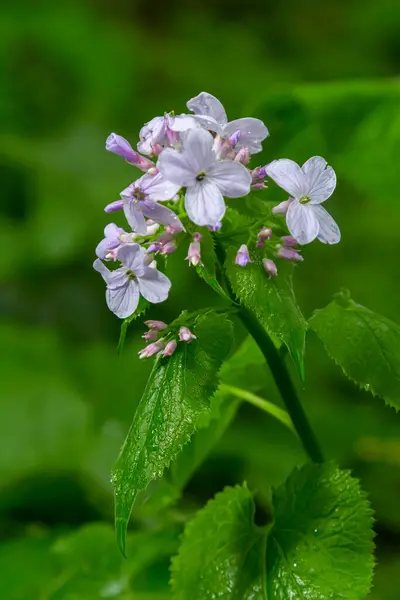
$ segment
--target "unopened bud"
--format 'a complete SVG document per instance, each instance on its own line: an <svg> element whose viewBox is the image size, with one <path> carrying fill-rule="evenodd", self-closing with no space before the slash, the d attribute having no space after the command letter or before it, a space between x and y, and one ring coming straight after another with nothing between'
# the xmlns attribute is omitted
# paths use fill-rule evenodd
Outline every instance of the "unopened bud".
<svg viewBox="0 0 400 600"><path fill-rule="evenodd" d="M234 160L237 162L239 162L244 165L248 165L250 161L250 153L248 149L244 147L242 147L237 154Z"/></svg>
<svg viewBox="0 0 400 600"><path fill-rule="evenodd" d="M276 256L284 260L296 262L300 262L304 260L304 259L297 251L284 247L280 247L276 253Z"/></svg>
<svg viewBox="0 0 400 600"><path fill-rule="evenodd" d="M145 341L148 342L152 342L157 340L158 336L158 331L154 329L150 329L149 331L145 332L146 333L142 336Z"/></svg>
<svg viewBox="0 0 400 600"><path fill-rule="evenodd" d="M243 244L244 245L241 245L236 255L235 262L236 265L243 267L247 265L248 263L252 262L250 258L249 253L247 246Z"/></svg>
<svg viewBox="0 0 400 600"><path fill-rule="evenodd" d="M298 245L298 243L296 239L292 236L282 236L281 239L283 243L284 246L288 248L292 248Z"/></svg>
<svg viewBox="0 0 400 600"><path fill-rule="evenodd" d="M241 136L241 130L236 130L228 139L231 146L234 147L235 147L239 140Z"/></svg>
<svg viewBox="0 0 400 600"><path fill-rule="evenodd" d="M196 242L200 242L202 238L203 237L201 233L197 232L194 232L192 238L193 236L193 241Z"/></svg>
<svg viewBox="0 0 400 600"><path fill-rule="evenodd" d="M165 322L158 320L148 320L143 323L150 329L158 331L162 331L168 327L168 326Z"/></svg>
<svg viewBox="0 0 400 600"><path fill-rule="evenodd" d="M202 263L201 262L201 250L200 243L196 241L190 243L188 251L188 254L186 258L189 262L189 265L197 266Z"/></svg>
<svg viewBox="0 0 400 600"><path fill-rule="evenodd" d="M267 240L271 238L272 234L272 229L268 227L265 227L261 229L257 235L258 242L262 242L262 245Z"/></svg>
<svg viewBox="0 0 400 600"><path fill-rule="evenodd" d="M186 327L180 327L179 334L179 340L187 343L190 343L192 340L197 339L195 335Z"/></svg>
<svg viewBox="0 0 400 600"><path fill-rule="evenodd" d="M182 231L182 227L179 225L168 225L170 224L166 225L166 233L170 235L171 236L175 235L181 232Z"/></svg>
<svg viewBox="0 0 400 600"><path fill-rule="evenodd" d="M116 154L124 158L128 161L133 161L137 155L137 154L132 148L128 141L120 135L111 132L106 141L106 146L105 146L107 150Z"/></svg>
<svg viewBox="0 0 400 600"><path fill-rule="evenodd" d="M177 341L175 340L171 340L173 341L168 342L165 347L162 353L162 354L164 357L168 357L172 355L175 351L177 346Z"/></svg>
<svg viewBox="0 0 400 600"><path fill-rule="evenodd" d="M159 251L162 246L161 244L157 242L152 242L154 243L151 243L146 252L149 254L154 253Z"/></svg>
<svg viewBox="0 0 400 600"><path fill-rule="evenodd" d="M160 254L164 255L168 255L172 253L177 250L176 242L174 241L168 241L168 242L162 245L159 251Z"/></svg>
<svg viewBox="0 0 400 600"><path fill-rule="evenodd" d="M292 200L290 199L287 200L282 202L276 206L272 208L272 214L286 214Z"/></svg>
<svg viewBox="0 0 400 600"><path fill-rule="evenodd" d="M147 227L146 235L150 236L153 235L159 230L160 226L158 223L154 223L150 224L148 222Z"/></svg>
<svg viewBox="0 0 400 600"><path fill-rule="evenodd" d="M277 268L275 264L272 260L268 259L263 259L263 264L264 268L266 271L270 276L270 277L278 275L277 274Z"/></svg>
<svg viewBox="0 0 400 600"><path fill-rule="evenodd" d="M104 212L109 213L117 212L118 211L123 209L123 200L118 200L109 204L104 208Z"/></svg>
<svg viewBox="0 0 400 600"><path fill-rule="evenodd" d="M140 359L147 358L148 358L156 354L165 348L165 343L160 341L158 342L154 342L147 346L143 349L138 352L139 356Z"/></svg>
<svg viewBox="0 0 400 600"><path fill-rule="evenodd" d="M264 182L260 182L251 185L251 189L255 191L259 191L265 189L267 189L267 187Z"/></svg>

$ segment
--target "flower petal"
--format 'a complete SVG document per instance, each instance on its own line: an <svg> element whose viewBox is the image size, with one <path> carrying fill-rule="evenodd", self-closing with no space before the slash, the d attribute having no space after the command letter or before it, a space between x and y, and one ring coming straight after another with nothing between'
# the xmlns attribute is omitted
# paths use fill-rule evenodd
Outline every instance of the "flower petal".
<svg viewBox="0 0 400 600"><path fill-rule="evenodd" d="M212 117L215 121L221 125L225 125L227 122L227 116L224 107L218 99L212 95L206 92L201 92L201 93L187 102L187 107L197 115L202 115Z"/></svg>
<svg viewBox="0 0 400 600"><path fill-rule="evenodd" d="M235 198L244 196L249 193L252 179L248 170L242 163L227 160L223 160L214 163L208 172L207 179L218 187L222 195Z"/></svg>
<svg viewBox="0 0 400 600"><path fill-rule="evenodd" d="M326 160L318 156L310 158L302 167L302 170L305 175L307 187L306 195L311 197L310 204L320 204L330 197L335 189L336 185L336 174L332 167L328 166Z"/></svg>
<svg viewBox="0 0 400 600"><path fill-rule="evenodd" d="M236 146L239 149L245 146L252 154L260 152L262 148L261 142L270 134L267 128L261 120L253 118L242 118L230 122L224 127L223 136L228 137L238 130L242 133Z"/></svg>
<svg viewBox="0 0 400 600"><path fill-rule="evenodd" d="M201 172L206 172L211 165L215 162L215 156L212 149L214 141L213 135L203 129L195 129L193 130L188 130L184 138L184 141L182 155L185 156L186 160L191 166L195 175L199 174Z"/></svg>
<svg viewBox="0 0 400 600"><path fill-rule="evenodd" d="M144 271L144 260L146 253L144 248L136 243L132 244L125 244L120 247L117 254L117 258L122 262L125 267L133 271L138 278Z"/></svg>
<svg viewBox="0 0 400 600"><path fill-rule="evenodd" d="M303 205L296 201L291 203L288 209L286 219L288 228L292 236L297 240L299 244L306 244L311 242L317 237L319 229L318 220L311 205Z"/></svg>
<svg viewBox="0 0 400 600"><path fill-rule="evenodd" d="M278 159L265 166L267 175L275 181L279 187L283 188L287 192L296 199L299 199L306 194L307 190L305 175L299 166L293 161L289 159Z"/></svg>
<svg viewBox="0 0 400 600"><path fill-rule="evenodd" d="M330 214L325 210L325 208L319 205L313 205L313 211L317 218L319 223L319 228L318 239L322 242L328 244L335 244L340 242L341 236L340 230L337 224Z"/></svg>
<svg viewBox="0 0 400 600"><path fill-rule="evenodd" d="M212 117L201 115L194 115L193 117L198 125L204 129L215 132L219 135L223 135L224 126L220 124Z"/></svg>
<svg viewBox="0 0 400 600"><path fill-rule="evenodd" d="M179 190L181 186L179 184L173 183L169 181L159 172L156 176L147 175L143 176L146 178L142 183L142 188L151 200L166 201L172 199L176 195Z"/></svg>
<svg viewBox="0 0 400 600"><path fill-rule="evenodd" d="M132 315L138 306L139 296L139 288L137 282L132 280L127 280L125 285L115 289L107 288L106 293L106 301L109 308L116 316L122 319L126 318Z"/></svg>
<svg viewBox="0 0 400 600"><path fill-rule="evenodd" d="M183 132L189 130L187 129L195 128L199 126L195 118L191 115L181 114L174 117L170 117L169 124L169 128L174 131L179 132Z"/></svg>
<svg viewBox="0 0 400 600"><path fill-rule="evenodd" d="M171 287L171 283L167 276L154 268L145 267L143 275L137 278L138 284L141 295L147 300L152 303L160 303L167 299L169 291Z"/></svg>
<svg viewBox="0 0 400 600"><path fill-rule="evenodd" d="M111 271L105 266L101 260L96 259L93 264L94 269L101 274L108 287L112 289L123 286L127 282L126 270L125 268L121 268Z"/></svg>
<svg viewBox="0 0 400 600"><path fill-rule="evenodd" d="M195 181L196 173L195 171L187 160L186 155L175 150L168 148L161 153L158 159L157 167L162 175L167 179L177 185L182 186L192 185Z"/></svg>
<svg viewBox="0 0 400 600"><path fill-rule="evenodd" d="M129 199L126 197L124 197L124 208L123 206L125 216L132 230L136 232L141 235L146 235L147 231L146 221L141 211L138 201L134 199Z"/></svg>
<svg viewBox="0 0 400 600"><path fill-rule="evenodd" d="M184 226L174 212L168 208L154 201L150 200L145 200L139 202L140 207L143 215L151 219L157 223L165 225L169 225L175 228L180 231L184 231Z"/></svg>
<svg viewBox="0 0 400 600"><path fill-rule="evenodd" d="M223 217L226 209L224 200L220 190L212 181L204 180L195 184L187 189L185 197L185 207L190 220L197 225L212 226L216 225Z"/></svg>

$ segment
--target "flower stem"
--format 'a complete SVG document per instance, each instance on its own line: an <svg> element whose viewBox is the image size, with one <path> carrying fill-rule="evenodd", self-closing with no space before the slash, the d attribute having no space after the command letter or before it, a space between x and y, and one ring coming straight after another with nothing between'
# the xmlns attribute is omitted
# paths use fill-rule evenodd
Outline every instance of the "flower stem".
<svg viewBox="0 0 400 600"><path fill-rule="evenodd" d="M318 442L298 397L295 387L282 357L264 328L259 322L253 313L241 304L238 309L238 316L259 347L267 362L295 429L306 453L313 462L320 463L324 462L324 458ZM223 247L214 237L216 243L215 248L218 261L221 267L220 271L227 289L229 295L233 303L238 304L234 293L222 267L225 262L225 251Z"/></svg>
<svg viewBox="0 0 400 600"><path fill-rule="evenodd" d="M235 396L253 405L267 413L273 416L290 429L297 435L297 433L287 412L273 403L249 391L222 383L219 387L219 390Z"/></svg>

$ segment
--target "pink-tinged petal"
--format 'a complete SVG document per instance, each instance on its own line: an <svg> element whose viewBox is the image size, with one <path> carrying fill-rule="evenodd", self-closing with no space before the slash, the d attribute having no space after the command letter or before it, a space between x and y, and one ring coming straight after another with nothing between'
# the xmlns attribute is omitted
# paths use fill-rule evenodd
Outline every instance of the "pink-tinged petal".
<svg viewBox="0 0 400 600"><path fill-rule="evenodd" d="M277 185L286 191L296 199L299 199L307 194L307 185L305 176L301 168L293 161L289 159L280 159L272 162L266 166L267 175L275 181Z"/></svg>
<svg viewBox="0 0 400 600"><path fill-rule="evenodd" d="M116 316L122 319L129 317L134 313L138 305L139 297L139 288L137 282L129 279L124 286L115 289L107 288L106 293L106 301L109 308Z"/></svg>
<svg viewBox="0 0 400 600"><path fill-rule="evenodd" d="M340 230L337 224L330 214L325 210L325 208L319 205L313 205L312 207L313 211L317 218L319 223L319 227L318 238L321 242L328 244L335 244L340 242L341 236Z"/></svg>
<svg viewBox="0 0 400 600"><path fill-rule="evenodd" d="M105 227L104 232L104 236L107 238L111 238L115 240L118 240L120 234L125 232L124 231L124 230L116 225L115 223L110 223Z"/></svg>
<svg viewBox="0 0 400 600"><path fill-rule="evenodd" d="M142 275L146 267L144 265L144 258L146 253L144 248L136 243L131 244L125 244L119 248L117 255L118 260L120 260L126 268L131 270L138 277Z"/></svg>
<svg viewBox="0 0 400 600"><path fill-rule="evenodd" d="M221 102L214 96L206 92L202 92L187 102L187 107L197 115L201 115L214 118L217 123L224 126L227 122L227 116L224 108Z"/></svg>
<svg viewBox="0 0 400 600"><path fill-rule="evenodd" d="M185 197L185 208L190 219L194 223L198 225L207 225L212 226L217 224L223 218L226 209L223 197L217 186L206 179L188 188Z"/></svg>
<svg viewBox="0 0 400 600"><path fill-rule="evenodd" d="M102 275L103 278L107 285L110 289L114 289L125 285L126 281L127 281L126 270L125 268L121 268L111 271L103 264L101 260L96 259L93 264L93 268Z"/></svg>
<svg viewBox="0 0 400 600"><path fill-rule="evenodd" d="M148 267L144 269L144 274L137 279L141 295L151 303L159 303L165 301L167 298L171 287L171 283L167 276L156 269L153 269Z"/></svg>
<svg viewBox="0 0 400 600"><path fill-rule="evenodd" d="M332 167L328 166L326 160L318 156L316 156L311 158L301 167L306 179L307 191L305 195L310 196L311 200L310 201L311 204L320 204L330 197L335 189L336 185L336 174Z"/></svg>
<svg viewBox="0 0 400 600"><path fill-rule="evenodd" d="M123 206L125 216L132 230L141 235L146 235L147 231L146 221L142 212L139 205L138 201L131 199L124 199L124 208Z"/></svg>
<svg viewBox="0 0 400 600"><path fill-rule="evenodd" d="M172 226L176 232L185 230L183 225L179 219L172 210L158 203L151 200L145 200L139 202L141 212L145 216L160 224Z"/></svg>
<svg viewBox="0 0 400 600"><path fill-rule="evenodd" d="M187 160L186 155L175 150L168 148L161 153L158 159L157 167L162 175L167 179L180 187L183 186L193 185L197 174L195 170Z"/></svg>
<svg viewBox="0 0 400 600"><path fill-rule="evenodd" d="M170 200L177 194L180 189L180 185L167 180L160 172L154 176L148 176L148 179L146 179L142 186L143 191L148 195L151 200L158 201L166 201Z"/></svg>
<svg viewBox="0 0 400 600"><path fill-rule="evenodd" d="M223 136L231 136L235 131L240 131L240 137L237 144L237 148L246 147L252 155L259 152L262 150L261 142L270 134L267 128L261 120L254 118L241 118L228 123L224 128Z"/></svg>
<svg viewBox="0 0 400 600"><path fill-rule="evenodd" d="M309 205L304 205L297 202L292 202L289 207L286 218L288 228L292 236L297 240L299 244L306 244L312 242L317 237L319 229L318 220L314 213L313 208Z"/></svg>
<svg viewBox="0 0 400 600"><path fill-rule="evenodd" d="M235 198L244 196L249 193L252 179L248 169L240 163L227 160L215 162L208 171L207 175L207 179L216 185L224 196Z"/></svg>

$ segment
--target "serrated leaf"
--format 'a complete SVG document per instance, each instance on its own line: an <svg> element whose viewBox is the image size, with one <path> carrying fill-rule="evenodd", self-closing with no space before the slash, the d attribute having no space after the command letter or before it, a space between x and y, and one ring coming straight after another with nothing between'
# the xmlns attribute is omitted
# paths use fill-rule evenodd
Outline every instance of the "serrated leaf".
<svg viewBox="0 0 400 600"><path fill-rule="evenodd" d="M227 488L198 513L186 527L180 549L172 564L172 584L175 600L210 600L219 596L231 600L328 600L362 600L370 588L373 566L373 538L371 509L356 479L332 464L309 464L293 472L285 483L273 494L274 523L269 529L256 527L253 520L254 508L252 496L246 487Z"/></svg>
<svg viewBox="0 0 400 600"><path fill-rule="evenodd" d="M214 247L214 242L211 233L206 229L202 227L201 234L202 232L201 247L201 259L203 264L197 266L196 271L203 280L219 295L230 303L232 302L229 297L221 286L217 279L216 272L216 257Z"/></svg>
<svg viewBox="0 0 400 600"><path fill-rule="evenodd" d="M250 255L253 262L244 267L235 265L236 248L230 247L227 252L225 268L235 294L242 304L255 315L270 335L274 336L285 344L294 361L302 380L304 380L304 365L305 335L307 328L307 324L297 304L293 289L292 280L293 267L281 261L277 277L269 278L262 264L262 258L258 252L251 252Z"/></svg>
<svg viewBox="0 0 400 600"><path fill-rule="evenodd" d="M176 351L172 357L158 359L136 412L132 425L113 471L113 483L115 487L116 519L117 538L122 551L124 551L126 530L130 514L138 492L146 488L151 480L161 476L164 470L177 455L194 431L199 414L210 410L210 399L217 387L217 373L231 346L232 340L232 327L230 322L223 316L210 312L197 318L193 330L198 338L189 344L179 343Z"/></svg>
<svg viewBox="0 0 400 600"><path fill-rule="evenodd" d="M264 588L263 577L265 558L265 533L257 529L253 523L254 507L252 495L246 486L232 488L227 488L206 505L186 527L179 553L172 561L172 586L174 593L174 600L210 600L221 597L227 600L267 600Z"/></svg>
<svg viewBox="0 0 400 600"><path fill-rule="evenodd" d="M322 341L329 355L342 369L344 373L361 387L381 397L391 406L398 410L400 406L400 327L395 323L353 301L348 292L342 292L327 307L315 311L309 322L310 326Z"/></svg>
<svg viewBox="0 0 400 600"><path fill-rule="evenodd" d="M363 600L370 589L373 569L373 547L372 514L369 504L356 479L352 478L348 471L340 470L333 463L323 465L309 464L294 471L283 485L274 492L273 501L275 521L268 538L267 551L267 599L272 600L286 600L290 598L301 600L322 600L330 598L337 600Z"/></svg>

